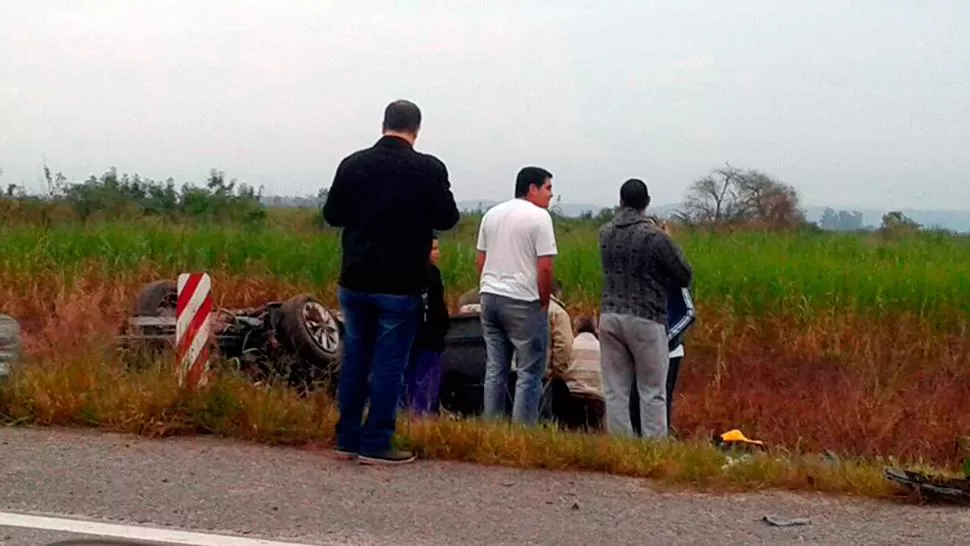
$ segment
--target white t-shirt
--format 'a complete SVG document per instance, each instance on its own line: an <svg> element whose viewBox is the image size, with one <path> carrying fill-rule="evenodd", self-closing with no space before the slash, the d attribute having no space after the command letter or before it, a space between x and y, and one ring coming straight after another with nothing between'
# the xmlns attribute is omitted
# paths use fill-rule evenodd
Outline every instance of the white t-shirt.
<svg viewBox="0 0 970 546"><path fill-rule="evenodd" d="M534 301L539 300L537 268L537 257L557 255L557 245L551 216L548 211L523 199L515 198L494 206L484 214L479 228L477 250L485 252L486 258L480 282L480 292L503 296L522 301Z"/></svg>

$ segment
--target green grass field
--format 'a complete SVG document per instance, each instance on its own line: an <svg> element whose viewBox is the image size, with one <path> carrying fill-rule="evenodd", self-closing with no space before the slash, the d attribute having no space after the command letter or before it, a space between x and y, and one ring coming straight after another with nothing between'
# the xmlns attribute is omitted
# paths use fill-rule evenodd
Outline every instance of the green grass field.
<svg viewBox="0 0 970 546"><path fill-rule="evenodd" d="M674 233L694 268L699 321L686 340L687 355L675 396L674 425L683 437L702 441L733 427L771 444L809 453L830 450L848 457L898 457L953 469L968 456L963 438L970 435L970 339L967 335L970 298L970 238L928 233L886 238L880 234L784 233L749 232L711 235L681 230ZM35 362L58 361L47 375L23 379L8 402L10 418L53 424L88 422L83 393L103 377L122 382L124 375L98 372L94 363L114 334L142 283L192 269L212 273L216 302L229 306L256 305L301 291L312 291L332 306L341 256L338 233L313 228L312 213L274 212L266 226L165 224L148 220L96 222L80 227L55 222L51 227L7 222L0 233L0 312L16 315L24 324L25 346ZM555 266L573 313L595 313L601 280L595 224L574 220L556 220L560 254ZM474 285L474 245L477 219L469 217L442 239L442 270L451 300ZM136 416L169 411L145 394L139 404L126 409L124 429L142 430ZM116 423L119 418L101 404L96 422ZM72 379L59 375L76 365L87 372ZM287 426L287 415L265 415L266 420ZM59 384L65 393L50 393Z"/></svg>
<svg viewBox="0 0 970 546"><path fill-rule="evenodd" d="M678 238L696 271L695 299L742 315L809 314L820 310L876 316L902 312L913 313L930 322L949 321L970 311L970 240L926 234L895 241L851 234L799 234L746 233L723 236L681 234ZM256 275L308 286L324 287L333 282L339 273L339 238L335 232L294 231L277 228L175 228L107 224L76 231L68 227L7 229L0 238L0 270L9 277L57 271L67 282L93 260L108 271L122 273L151 262L170 274L183 270L204 270L235 275ZM569 298L583 306L595 306L601 279L594 225L571 225L559 232L560 255L556 263L557 276L563 280ZM443 239L442 269L446 284L454 292L474 287L474 224Z"/></svg>

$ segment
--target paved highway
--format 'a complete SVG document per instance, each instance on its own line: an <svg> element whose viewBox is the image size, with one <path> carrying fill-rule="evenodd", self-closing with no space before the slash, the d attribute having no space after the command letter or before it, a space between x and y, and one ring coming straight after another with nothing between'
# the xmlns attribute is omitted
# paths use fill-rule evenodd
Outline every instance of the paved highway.
<svg viewBox="0 0 970 546"><path fill-rule="evenodd" d="M0 544L7 546L41 546L59 540L101 536L138 539L157 544L188 544L218 546L278 546L282 542L304 545L507 545L798 544L809 542L834 545L963 544L970 542L970 510L955 508L934 508L786 493L710 495L653 491L647 481L590 474L529 471L440 462L423 462L396 468L365 467L328 458L324 453L201 438L156 440L88 431L0 428ZM769 526L760 519L766 514L810 518L810 525L782 528Z"/></svg>

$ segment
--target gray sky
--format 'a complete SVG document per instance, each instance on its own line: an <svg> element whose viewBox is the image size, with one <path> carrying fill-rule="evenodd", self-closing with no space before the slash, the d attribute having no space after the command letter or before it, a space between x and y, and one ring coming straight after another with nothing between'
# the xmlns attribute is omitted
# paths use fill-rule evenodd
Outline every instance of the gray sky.
<svg viewBox="0 0 970 546"><path fill-rule="evenodd" d="M737 167L758 168L800 189L805 203L897 208L970 208L970 2L898 0L682 0L663 2L388 0L340 1L0 1L0 183L22 183L39 190L43 161L77 180L116 166L119 171L200 183L212 166L274 194L312 194L329 184L337 161L349 152L369 145L378 137L383 106L393 98L411 98L422 107L426 121L417 147L446 161L458 199L510 197L515 172L525 164L540 164L555 173L554 189L567 203L613 204L620 182L633 175L646 179L657 204L679 201L689 182L728 161Z"/></svg>

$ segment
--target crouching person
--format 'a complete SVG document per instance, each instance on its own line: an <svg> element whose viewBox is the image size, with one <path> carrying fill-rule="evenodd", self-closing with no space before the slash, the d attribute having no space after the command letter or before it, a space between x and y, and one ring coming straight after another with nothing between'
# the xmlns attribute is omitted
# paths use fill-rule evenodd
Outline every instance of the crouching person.
<svg viewBox="0 0 970 546"><path fill-rule="evenodd" d="M441 375L441 356L445 349L445 340L449 327L449 317L440 270L436 265L440 254L438 238L433 238L428 270L427 285L423 293L423 319L412 349L408 364L405 369L404 378L403 406L415 415L425 415L438 412L438 397Z"/></svg>
<svg viewBox="0 0 970 546"><path fill-rule="evenodd" d="M543 395L540 411L540 417L544 419L555 419L561 416L556 412L563 404L562 400L568 398L569 393L562 378L571 364L574 339L572 322L562 298L563 289L560 281L555 278L548 310L548 326L546 375L543 379Z"/></svg>
<svg viewBox="0 0 970 546"><path fill-rule="evenodd" d="M584 316L577 319L568 366L560 375L550 380L553 412L562 425L566 428L574 430L593 431L602 429L605 410L605 403L602 384L600 344L594 318Z"/></svg>

